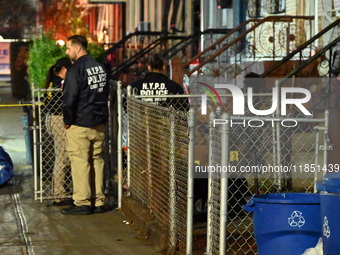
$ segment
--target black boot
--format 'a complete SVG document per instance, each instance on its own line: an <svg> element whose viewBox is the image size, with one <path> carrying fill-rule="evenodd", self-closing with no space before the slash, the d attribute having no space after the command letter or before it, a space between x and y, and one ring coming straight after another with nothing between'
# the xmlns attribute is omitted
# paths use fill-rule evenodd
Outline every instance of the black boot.
<svg viewBox="0 0 340 255"><path fill-rule="evenodd" d="M80 206L72 205L71 207L63 209L61 212L64 214L71 215L83 215L92 214L93 212L93 211L90 206L85 206L87 205Z"/></svg>

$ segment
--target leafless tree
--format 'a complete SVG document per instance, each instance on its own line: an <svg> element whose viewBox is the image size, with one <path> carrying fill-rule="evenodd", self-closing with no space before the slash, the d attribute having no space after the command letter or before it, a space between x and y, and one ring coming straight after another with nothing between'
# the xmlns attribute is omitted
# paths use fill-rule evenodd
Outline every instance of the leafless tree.
<svg viewBox="0 0 340 255"><path fill-rule="evenodd" d="M30 38L31 32L35 27L35 8L34 1L22 0L0 0L0 34L3 38L10 39L15 39Z"/></svg>

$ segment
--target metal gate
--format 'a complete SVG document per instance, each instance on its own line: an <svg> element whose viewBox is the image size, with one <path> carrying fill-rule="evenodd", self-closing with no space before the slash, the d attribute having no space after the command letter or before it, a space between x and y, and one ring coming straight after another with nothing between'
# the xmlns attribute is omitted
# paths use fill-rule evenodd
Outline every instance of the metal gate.
<svg viewBox="0 0 340 255"><path fill-rule="evenodd" d="M61 105L57 105L62 96L61 89L44 89L32 87L33 93L35 96L32 101L33 107L33 132L34 150L33 149L34 162L35 199L41 201L47 199L61 199L72 196L72 185L70 165L65 147L65 142L63 133L65 129L63 124L61 108Z"/></svg>

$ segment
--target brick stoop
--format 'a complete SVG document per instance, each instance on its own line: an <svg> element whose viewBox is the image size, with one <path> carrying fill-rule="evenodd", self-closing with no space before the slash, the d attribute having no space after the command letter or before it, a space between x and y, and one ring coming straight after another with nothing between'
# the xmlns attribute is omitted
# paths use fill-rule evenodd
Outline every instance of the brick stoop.
<svg viewBox="0 0 340 255"><path fill-rule="evenodd" d="M134 199L130 197L122 197L122 204L121 211L128 222L130 222L132 227L142 236L148 239L156 249L158 251L165 251L168 249L169 241L169 237L168 232L161 228L156 221L154 215L150 214L147 208L146 208Z"/></svg>

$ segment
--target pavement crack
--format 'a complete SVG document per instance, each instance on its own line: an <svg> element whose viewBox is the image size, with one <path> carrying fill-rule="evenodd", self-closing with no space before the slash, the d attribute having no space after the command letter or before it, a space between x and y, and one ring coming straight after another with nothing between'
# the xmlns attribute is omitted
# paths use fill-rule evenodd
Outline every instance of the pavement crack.
<svg viewBox="0 0 340 255"><path fill-rule="evenodd" d="M27 235L28 231L28 226L25 215L23 211L22 205L21 202L20 195L14 191L13 186L9 186L10 194L14 202L15 212L17 221L17 225L19 229L21 238L22 239L21 244L26 246L26 250L28 255L35 255L31 239L29 235Z"/></svg>

